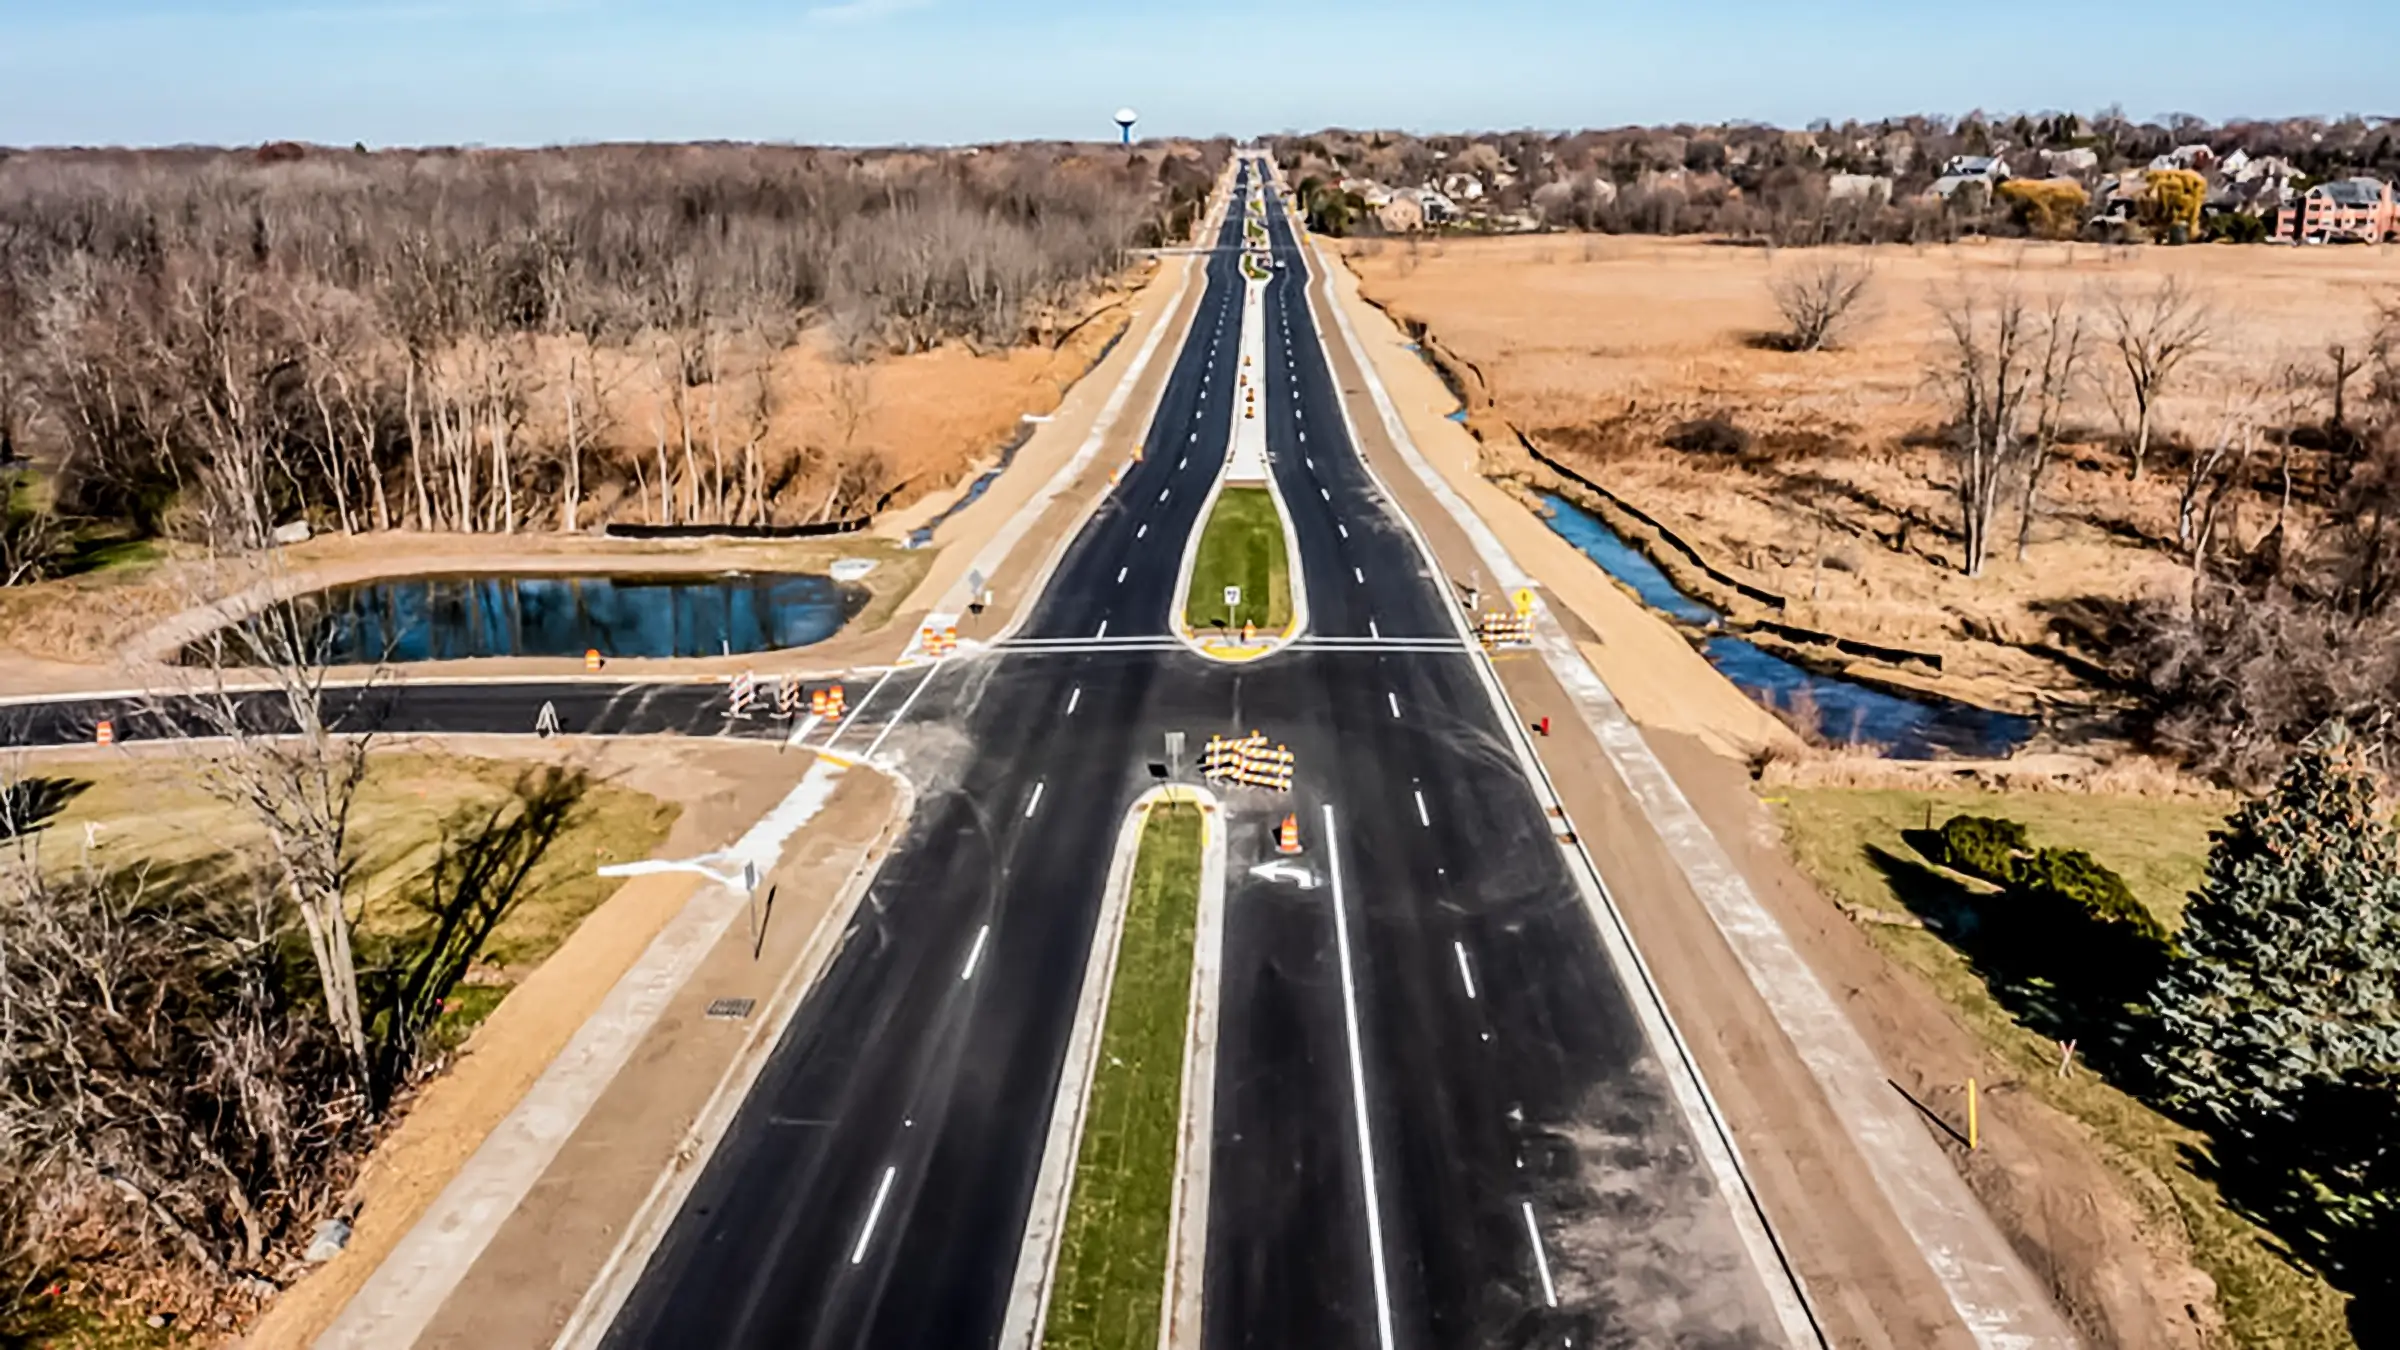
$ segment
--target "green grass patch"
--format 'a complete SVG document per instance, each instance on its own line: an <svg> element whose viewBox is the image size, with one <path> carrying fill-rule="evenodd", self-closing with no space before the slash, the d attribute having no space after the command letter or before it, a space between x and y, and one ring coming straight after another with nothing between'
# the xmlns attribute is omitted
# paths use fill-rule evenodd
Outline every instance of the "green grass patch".
<svg viewBox="0 0 2400 1350"><path fill-rule="evenodd" d="M517 794L534 766L519 762L392 750L373 756L353 809L350 831L362 938L403 941L429 920L421 906L444 848L470 847L478 832ZM665 837L681 808L612 782L596 781L576 801L561 832L535 860L517 897L484 946L478 966L447 1000L435 1036L452 1044L461 1040L495 1008L508 991L549 957L621 883L596 875L599 865L647 857ZM255 820L204 792L190 777L156 761L126 758L74 765L53 776L59 806L43 822L38 844L42 866L59 871L84 865L88 824L92 864L108 869L145 868L203 876L259 858L264 834Z"/></svg>
<svg viewBox="0 0 2400 1350"><path fill-rule="evenodd" d="M1044 1336L1045 1350L1147 1350L1157 1344L1165 1286L1199 884L1203 818L1195 805L1154 807L1143 827L1082 1135Z"/></svg>
<svg viewBox="0 0 2400 1350"><path fill-rule="evenodd" d="M2016 1087L2085 1124L2102 1159L2128 1179L2124 1191L2156 1231L2185 1233L2195 1263L2215 1281L2230 1344L2297 1350L2352 1347L2343 1294L2280 1255L2267 1232L2226 1207L2216 1186L2193 1170L2190 1161L2206 1140L2091 1072L2056 1077L2057 1047L2019 1022L1965 957L1937 933L1866 923L1861 930L1888 958L1924 979L1993 1050ZM1909 912L1893 873L1911 874L1920 856L1902 836L1962 813L2004 817L2024 823L2037 844L2083 849L2123 875L2138 899L2170 929L2177 927L2189 891L2200 883L2212 830L2228 815L2230 803L2126 797L1843 789L1793 789L1777 809L1798 862L1831 897L1884 911Z"/></svg>
<svg viewBox="0 0 2400 1350"><path fill-rule="evenodd" d="M1222 625L1236 630L1248 622L1267 632L1278 632L1292 619L1291 582L1281 520L1268 489L1230 486L1221 492L1206 524L1196 552L1186 606L1186 621L1197 630ZM1241 601L1229 610L1222 598L1227 586L1241 587Z"/></svg>

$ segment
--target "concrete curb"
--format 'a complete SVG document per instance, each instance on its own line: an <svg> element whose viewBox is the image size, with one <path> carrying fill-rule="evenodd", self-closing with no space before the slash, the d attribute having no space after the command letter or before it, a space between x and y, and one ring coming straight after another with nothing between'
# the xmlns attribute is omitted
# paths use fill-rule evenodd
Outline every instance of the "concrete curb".
<svg viewBox="0 0 2400 1350"><path fill-rule="evenodd" d="M1306 583L1292 517L1270 462L1265 467L1265 485L1276 510L1287 560L1288 587L1291 594L1292 617L1280 634L1270 637L1263 648L1246 648L1230 655L1199 642L1188 610L1189 590L1198 547L1217 502L1228 483L1235 458L1234 443L1240 438L1242 420L1238 406L1229 425L1227 452L1187 536L1167 619L1169 629L1191 650L1204 658L1227 663L1240 663L1270 655L1299 638L1307 629L1309 614ZM1245 278L1242 328L1237 340L1237 353L1249 347L1255 330L1262 349L1259 373L1263 381L1263 289Z"/></svg>
<svg viewBox="0 0 2400 1350"><path fill-rule="evenodd" d="M1199 1350L1203 1343L1205 1275L1213 1138L1215 1069L1218 1040L1230 818L1212 792L1197 787L1183 789L1197 796L1203 808L1203 846L1182 1090L1177 1169L1172 1195L1166 1290L1162 1300L1160 1350Z"/></svg>
<svg viewBox="0 0 2400 1350"><path fill-rule="evenodd" d="M1578 707L1611 762L1860 1148L1860 1153L1976 1342L1989 1350L2033 1350L2079 1344L1976 1198L1917 1122L1902 1113L1871 1050L1798 953L1556 618L1539 608L1535 621L1538 650ZM1534 584L1495 535L1418 450L1354 329L1329 273L1324 296L1398 455L1460 527L1486 568L1508 589ZM1668 1037L1673 1052L1706 1102L1707 1130L1735 1170L1734 1187L1751 1198L1757 1247L1772 1251L1794 1294L1806 1304L1799 1277L1775 1244L1730 1133L1625 926L1588 852L1576 847L1605 910L1604 938L1612 928ZM1518 743L1524 730L1482 662ZM1520 753L1533 759L1549 800L1558 800L1528 743ZM1809 1314L1807 1341L1823 1341ZM1310 246L1319 268L1327 267L1321 248Z"/></svg>
<svg viewBox="0 0 2400 1350"><path fill-rule="evenodd" d="M1057 1271L1058 1251L1070 1202L1091 1086L1096 1070L1141 837L1153 805L1172 796L1190 794L1203 805L1204 823L1222 810L1206 790L1169 785L1151 789L1136 800L1122 824L1112 858L1102 906L1083 975L1075 1022L1057 1089L1037 1181L1000 1336L995 1344L1002 1350L1039 1350ZM1207 843L1204 837L1203 898L1207 893ZM1222 841L1219 837L1218 887L1222 887Z"/></svg>

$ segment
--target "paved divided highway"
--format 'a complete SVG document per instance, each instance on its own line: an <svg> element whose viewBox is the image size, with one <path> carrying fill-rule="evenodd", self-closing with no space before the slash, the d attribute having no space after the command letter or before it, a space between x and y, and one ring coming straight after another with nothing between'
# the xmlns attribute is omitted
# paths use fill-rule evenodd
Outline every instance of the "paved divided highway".
<svg viewBox="0 0 2400 1350"><path fill-rule="evenodd" d="M1269 211L1278 270L1266 291L1265 411L1272 464L1304 561L1310 630L1286 652L1244 666L1209 662L1167 638L1179 563L1229 439L1243 298L1238 212L1224 222L1202 300L1136 464L1072 544L1020 632L999 648L899 675L874 707L910 710L886 743L919 789L914 819L608 1335L612 1347L970 1347L995 1343L1007 1305L1114 840L1168 733L1265 732L1298 756L1292 797L1235 791L1205 1293L1211 1347L1438 1347L1780 1343L1773 1309L1598 938L1586 903L1450 613L1455 602L1359 461L1306 296L1306 259L1279 211ZM730 732L721 686L576 684L397 685L358 712L394 729L523 732L549 701L568 732ZM65 700L9 710L0 742L82 741L101 715L132 737L166 731L129 708ZM1248 875L1287 810L1300 812L1311 866L1338 883L1305 891Z"/></svg>

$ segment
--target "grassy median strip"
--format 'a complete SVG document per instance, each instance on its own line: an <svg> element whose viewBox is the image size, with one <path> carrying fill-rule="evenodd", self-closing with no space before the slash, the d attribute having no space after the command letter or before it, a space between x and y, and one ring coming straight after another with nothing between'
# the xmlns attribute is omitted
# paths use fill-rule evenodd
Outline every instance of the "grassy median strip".
<svg viewBox="0 0 2400 1350"><path fill-rule="evenodd" d="M1229 487L1221 492L1198 544L1186 606L1186 621L1197 630L1221 624L1237 630L1246 622L1268 632L1280 631L1292 618L1289 566L1280 518L1270 493L1265 488ZM1241 600L1229 609L1222 598L1227 586L1240 586Z"/></svg>
<svg viewBox="0 0 2400 1350"><path fill-rule="evenodd" d="M1165 1284L1198 899L1202 832L1202 813L1191 803L1154 806L1143 828L1077 1160L1044 1336L1045 1350L1149 1350L1157 1345Z"/></svg>

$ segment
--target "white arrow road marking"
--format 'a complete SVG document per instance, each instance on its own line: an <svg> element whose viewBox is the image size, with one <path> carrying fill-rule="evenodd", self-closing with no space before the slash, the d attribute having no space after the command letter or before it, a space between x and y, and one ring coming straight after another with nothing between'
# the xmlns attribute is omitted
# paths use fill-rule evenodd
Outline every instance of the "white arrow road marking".
<svg viewBox="0 0 2400 1350"><path fill-rule="evenodd" d="M1249 869L1252 875L1268 881L1289 881L1303 891L1314 889L1318 883L1314 873L1301 865L1288 861L1279 859L1256 865Z"/></svg>

